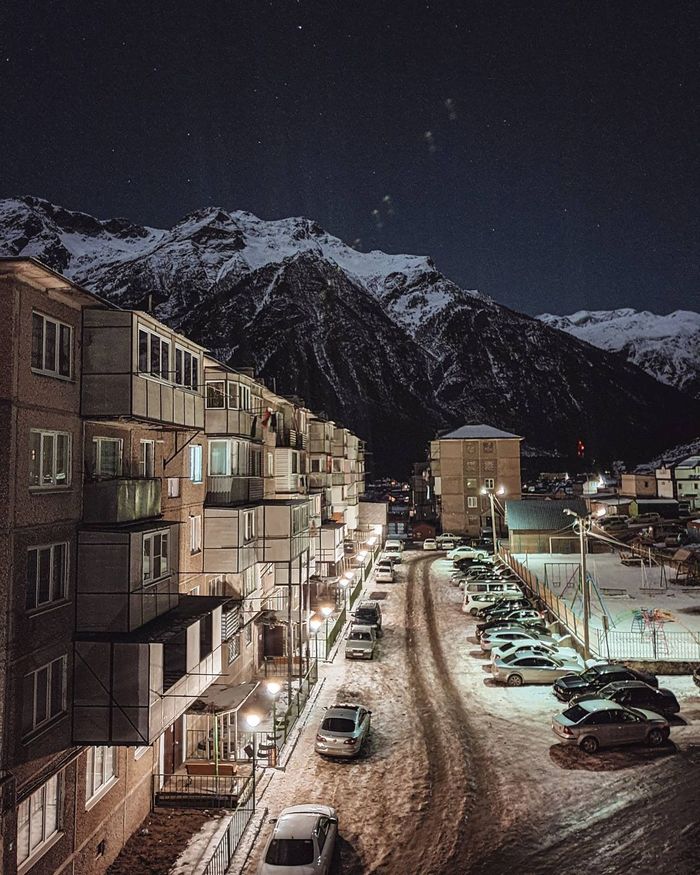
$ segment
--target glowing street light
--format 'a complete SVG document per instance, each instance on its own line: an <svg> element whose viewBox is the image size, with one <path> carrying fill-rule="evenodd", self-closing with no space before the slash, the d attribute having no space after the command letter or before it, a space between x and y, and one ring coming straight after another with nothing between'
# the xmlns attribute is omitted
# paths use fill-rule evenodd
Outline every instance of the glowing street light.
<svg viewBox="0 0 700 875"><path fill-rule="evenodd" d="M492 527L492 543L494 557L496 553L496 523L494 499L494 495L504 495L506 491L504 487L502 485L495 491L484 486L481 490L481 494L489 496Z"/></svg>
<svg viewBox="0 0 700 875"><path fill-rule="evenodd" d="M314 646L316 663L317 672L318 674L318 632L321 626L323 621L316 616L310 618L309 625L310 630L314 633L315 647Z"/></svg>

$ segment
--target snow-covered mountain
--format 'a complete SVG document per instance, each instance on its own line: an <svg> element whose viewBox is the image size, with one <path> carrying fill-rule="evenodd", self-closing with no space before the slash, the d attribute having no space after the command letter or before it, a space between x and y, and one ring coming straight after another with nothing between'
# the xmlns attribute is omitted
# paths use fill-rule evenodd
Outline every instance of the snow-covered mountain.
<svg viewBox="0 0 700 875"><path fill-rule="evenodd" d="M566 332L599 348L619 353L657 379L700 398L700 313L680 310L664 315L625 308L607 311L579 311L567 316L541 314L537 318L550 326Z"/></svg>
<svg viewBox="0 0 700 875"><path fill-rule="evenodd" d="M465 291L440 273L429 257L356 251L304 217L265 221L245 212L208 208L190 214L170 229L147 228L123 219L102 220L28 197L0 201L0 254L34 256L87 287L123 306L152 309L156 315L211 349L217 357L235 366L251 365L281 393L297 395L368 439L378 471L404 473L410 461L422 459L435 430L482 420L525 436L531 446L571 455L579 437L596 457L646 458L658 449L694 436L689 423L700 421L700 405L610 354L573 339L531 317L510 310L473 291Z"/></svg>

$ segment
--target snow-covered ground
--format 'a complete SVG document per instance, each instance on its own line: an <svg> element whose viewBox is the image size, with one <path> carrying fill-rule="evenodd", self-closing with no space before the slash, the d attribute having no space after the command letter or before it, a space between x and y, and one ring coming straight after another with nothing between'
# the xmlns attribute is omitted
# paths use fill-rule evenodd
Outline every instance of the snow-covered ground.
<svg viewBox="0 0 700 875"><path fill-rule="evenodd" d="M342 648L327 670L325 683L285 772L276 773L263 798L273 817L284 806L311 801L330 803L338 809L340 824L340 860L336 871L348 875L364 873L409 873L455 875L462 873L606 873L671 871L680 875L697 872L696 851L699 836L700 696L689 677L662 677L660 685L672 688L681 702L682 718L672 727L672 744L661 750L634 747L588 756L558 744L550 729L551 715L561 709L548 687L505 688L492 683L488 665L473 637L475 621L461 612L461 591L450 583L451 563L438 555L408 552L397 584L371 585L369 590L387 592L383 605L385 632L377 661L366 663L344 661ZM355 761L325 761L313 753L314 737L325 707L343 700L361 702L373 710L370 747ZM254 874L271 828L264 826L244 873Z"/></svg>

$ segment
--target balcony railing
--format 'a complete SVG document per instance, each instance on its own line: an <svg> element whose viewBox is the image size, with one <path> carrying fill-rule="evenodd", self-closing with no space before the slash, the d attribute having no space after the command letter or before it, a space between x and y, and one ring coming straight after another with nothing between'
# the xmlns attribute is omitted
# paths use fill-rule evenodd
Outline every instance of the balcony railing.
<svg viewBox="0 0 700 875"><path fill-rule="evenodd" d="M152 478L119 477L111 480L87 481L84 485L84 521L88 523L128 523L159 516L161 512L161 478Z"/></svg>
<svg viewBox="0 0 700 875"><path fill-rule="evenodd" d="M184 764L185 774L157 774L153 775L154 789L154 804L173 807L220 808L236 809L240 805L245 805L252 791L252 775L237 775L239 767L235 764L227 762L217 764L211 763L200 763ZM200 774L209 770L212 774Z"/></svg>
<svg viewBox="0 0 700 875"><path fill-rule="evenodd" d="M307 435L299 432L294 429L281 428L277 432L276 446L281 447L289 447L293 449L303 450L307 448Z"/></svg>
<svg viewBox="0 0 700 875"><path fill-rule="evenodd" d="M254 503L263 499L263 477L251 477L220 475L207 476L207 489L206 504L216 506L225 506Z"/></svg>

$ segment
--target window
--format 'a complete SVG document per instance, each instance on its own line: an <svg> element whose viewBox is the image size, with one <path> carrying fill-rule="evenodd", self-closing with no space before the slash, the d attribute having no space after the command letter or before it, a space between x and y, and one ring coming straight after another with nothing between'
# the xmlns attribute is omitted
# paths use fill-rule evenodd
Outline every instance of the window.
<svg viewBox="0 0 700 875"><path fill-rule="evenodd" d="M252 566L243 570L243 592L244 596L248 596L254 592L257 587L257 581L256 566Z"/></svg>
<svg viewBox="0 0 700 875"><path fill-rule="evenodd" d="M30 430L30 462L29 483L30 487L45 488L70 485L71 479L71 435L67 433Z"/></svg>
<svg viewBox="0 0 700 875"><path fill-rule="evenodd" d="M470 508L476 508L478 505L478 500L476 496L468 496L467 499L467 507Z"/></svg>
<svg viewBox="0 0 700 875"><path fill-rule="evenodd" d="M175 349L175 382L180 385L197 391L199 382L198 378L199 362L199 357L192 353L176 346Z"/></svg>
<svg viewBox="0 0 700 875"><path fill-rule="evenodd" d="M252 642L253 625L250 621L244 628L246 646L250 646Z"/></svg>
<svg viewBox="0 0 700 875"><path fill-rule="evenodd" d="M251 391L249 386L234 382L228 381L228 405L230 409L238 409L248 411L252 410L251 397Z"/></svg>
<svg viewBox="0 0 700 875"><path fill-rule="evenodd" d="M62 656L43 666L35 671L25 675L23 686L23 731L27 734L47 724L66 710L66 656Z"/></svg>
<svg viewBox="0 0 700 875"><path fill-rule="evenodd" d="M192 554L200 552L202 548L202 517L200 514L195 516L190 516L190 551Z"/></svg>
<svg viewBox="0 0 700 875"><path fill-rule="evenodd" d="M255 536L255 515L254 511L249 511L243 513L244 533L244 541L251 541Z"/></svg>
<svg viewBox="0 0 700 875"><path fill-rule="evenodd" d="M67 378L71 378L72 350L72 327L39 313L33 312L32 317L32 339L31 366L33 370L56 376Z"/></svg>
<svg viewBox="0 0 700 875"><path fill-rule="evenodd" d="M17 830L17 862L18 868L32 856L38 855L41 851L59 831L60 819L59 812L62 794L62 783L63 777L62 773L52 777L29 797L21 802L18 807Z"/></svg>
<svg viewBox="0 0 700 875"><path fill-rule="evenodd" d="M321 460L317 459L312 459L310 468L311 472L321 472Z"/></svg>
<svg viewBox="0 0 700 875"><path fill-rule="evenodd" d="M484 480L484 484L485 488L489 489L493 489L495 486L495 482L493 478L487 478Z"/></svg>
<svg viewBox="0 0 700 875"><path fill-rule="evenodd" d="M299 473L299 454L296 452L291 452L291 473Z"/></svg>
<svg viewBox="0 0 700 875"><path fill-rule="evenodd" d="M29 610L63 600L66 596L68 572L68 544L63 542L29 549L27 556L27 574L26 607Z"/></svg>
<svg viewBox="0 0 700 875"><path fill-rule="evenodd" d="M140 326L138 331L139 337L139 373L146 373L165 380L170 379L170 342L148 329Z"/></svg>
<svg viewBox="0 0 700 875"><path fill-rule="evenodd" d="M155 440L140 440L139 470L140 476L146 478L155 478Z"/></svg>
<svg viewBox="0 0 700 875"><path fill-rule="evenodd" d="M240 635L236 634L229 639L228 646L228 664L231 665L240 655L241 650L240 643Z"/></svg>
<svg viewBox="0 0 700 875"><path fill-rule="evenodd" d="M94 451L94 469L96 477L113 478L120 476L122 471L122 439L103 437L97 437L93 439Z"/></svg>
<svg viewBox="0 0 700 875"><path fill-rule="evenodd" d="M175 477L176 478L167 478L167 494L169 498L173 498L178 497L180 493L179 484L179 478Z"/></svg>
<svg viewBox="0 0 700 875"><path fill-rule="evenodd" d="M206 409L221 409L225 408L226 402L224 391L225 381L206 381Z"/></svg>
<svg viewBox="0 0 700 875"><path fill-rule="evenodd" d="M194 483L201 483L203 478L202 467L202 463L203 457L201 444L195 444L190 446L190 480Z"/></svg>
<svg viewBox="0 0 700 875"><path fill-rule="evenodd" d="M267 454L267 476L274 476L274 454L269 452Z"/></svg>
<svg viewBox="0 0 700 875"><path fill-rule="evenodd" d="M159 533L152 533L144 535L143 544L143 555L142 578L144 582L154 581L167 575L169 571L169 535L166 531Z"/></svg>
<svg viewBox="0 0 700 875"><path fill-rule="evenodd" d="M485 454L493 454L495 451L495 443L492 441L482 441L482 452Z"/></svg>
<svg viewBox="0 0 700 875"><path fill-rule="evenodd" d="M86 779L86 802L89 802L116 777L113 752L113 747L99 746L87 748Z"/></svg>
<svg viewBox="0 0 700 875"><path fill-rule="evenodd" d="M238 475L246 472L240 471L239 460L239 442L235 440L220 439L209 441L209 474L213 476L222 475Z"/></svg>

